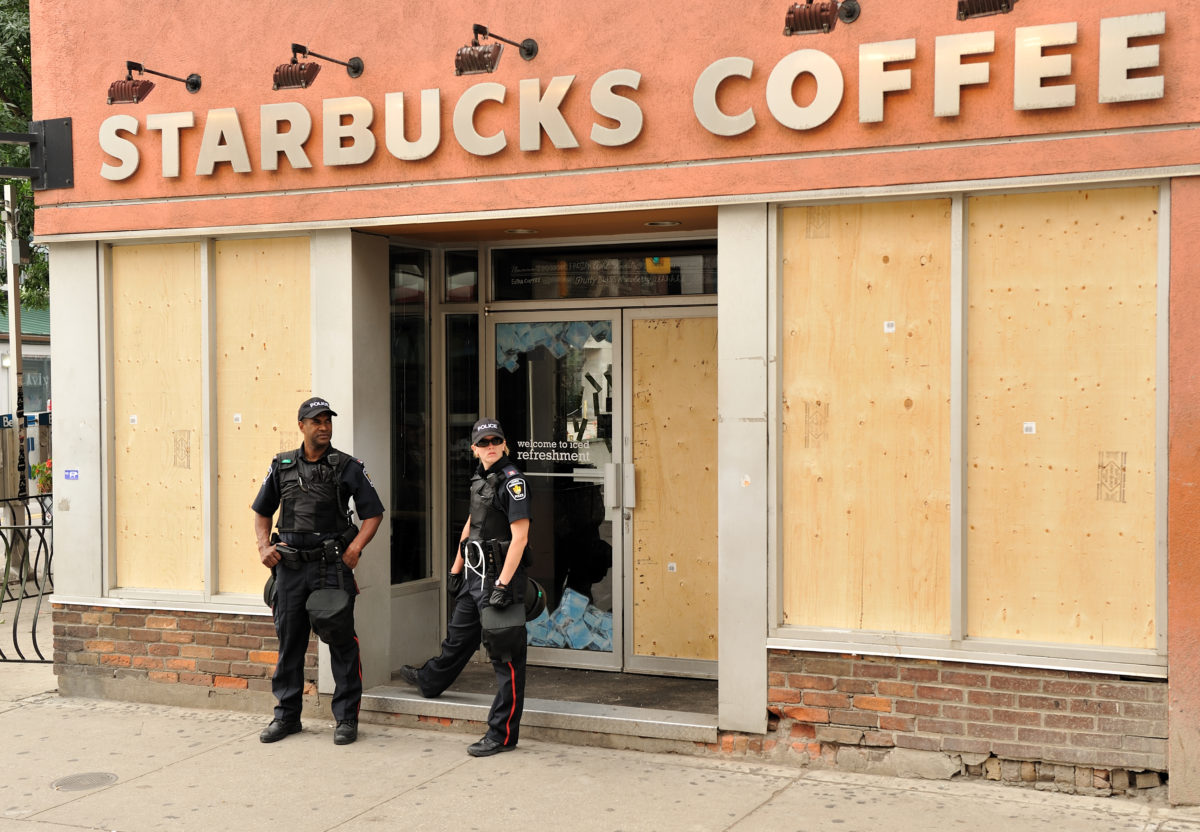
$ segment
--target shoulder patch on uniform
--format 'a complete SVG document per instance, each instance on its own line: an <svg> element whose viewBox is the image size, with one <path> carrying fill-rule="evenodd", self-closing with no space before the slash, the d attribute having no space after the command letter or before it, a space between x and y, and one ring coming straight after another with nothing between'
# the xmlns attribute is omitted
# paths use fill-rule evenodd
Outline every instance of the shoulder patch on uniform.
<svg viewBox="0 0 1200 832"><path fill-rule="evenodd" d="M515 477L508 480L505 485L508 492L514 500L525 500L527 494L524 477Z"/></svg>
<svg viewBox="0 0 1200 832"><path fill-rule="evenodd" d="M363 476L372 487L373 489L374 485L366 469L365 463L360 459L356 459L362 470Z"/></svg>
<svg viewBox="0 0 1200 832"><path fill-rule="evenodd" d="M503 470L504 475L508 477L518 476L520 473L519 469L512 465L507 465Z"/></svg>

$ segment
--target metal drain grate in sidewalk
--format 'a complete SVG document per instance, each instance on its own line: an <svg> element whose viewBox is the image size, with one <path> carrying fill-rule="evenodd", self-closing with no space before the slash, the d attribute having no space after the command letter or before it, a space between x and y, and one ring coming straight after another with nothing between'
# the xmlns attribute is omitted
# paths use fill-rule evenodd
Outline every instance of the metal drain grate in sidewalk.
<svg viewBox="0 0 1200 832"><path fill-rule="evenodd" d="M83 791L98 788L112 784L118 780L118 776L112 773L100 772L92 772L66 776L52 782L51 786L54 790L63 791Z"/></svg>

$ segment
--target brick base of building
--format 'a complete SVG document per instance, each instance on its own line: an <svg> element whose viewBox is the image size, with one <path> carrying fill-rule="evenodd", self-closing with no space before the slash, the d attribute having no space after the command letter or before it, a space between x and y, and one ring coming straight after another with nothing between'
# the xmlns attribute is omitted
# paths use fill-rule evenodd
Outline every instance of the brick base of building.
<svg viewBox="0 0 1200 832"><path fill-rule="evenodd" d="M54 641L54 664L60 687L66 693L109 695L137 700L203 706L216 700L220 706L240 710L257 710L272 702L271 679L277 660L277 640L272 619L268 616L55 604L52 613ZM305 699L317 697L317 641L310 640L305 665ZM223 696L240 692L240 697Z"/></svg>
<svg viewBox="0 0 1200 832"><path fill-rule="evenodd" d="M979 755L886 748L866 748L833 742L792 742L790 729L780 733L777 721L773 720L767 737L724 732L717 743L701 745L702 753L713 756L745 758L810 767L881 775L935 779L963 778L996 781L1004 784L1079 795L1102 796L1145 794L1150 790L1165 786L1167 778L1166 772L1098 768L1032 761L1003 759L990 755L977 762ZM785 732L789 737L782 741L776 736Z"/></svg>
<svg viewBox="0 0 1200 832"><path fill-rule="evenodd" d="M1167 682L1129 679L1115 675L938 661L770 650L769 655L768 733L764 736L725 734L707 751L718 754L756 757L797 764L870 773L936 778L966 776L1071 793L1107 795L1161 786L1167 770Z"/></svg>
<svg viewBox="0 0 1200 832"><path fill-rule="evenodd" d="M1120 794L1163 785L1167 770L1167 683L1159 680L1131 680L1116 675L912 659L769 650L768 728L766 735L722 734L717 743L689 746L691 752L878 774L932 778L973 777L1048 790L1094 795ZM55 670L64 693L270 713L270 680L277 658L274 625L268 616L218 613L188 613L55 603L53 610ZM315 638L309 644L305 673L306 712L328 710L316 691L317 651ZM418 719L426 727L446 728L445 720ZM450 730L478 730L473 725L453 725Z"/></svg>

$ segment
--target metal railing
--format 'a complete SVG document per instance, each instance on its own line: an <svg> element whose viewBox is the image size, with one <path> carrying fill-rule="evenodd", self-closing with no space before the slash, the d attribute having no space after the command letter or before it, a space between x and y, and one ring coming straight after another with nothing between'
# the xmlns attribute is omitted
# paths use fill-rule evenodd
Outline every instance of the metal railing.
<svg viewBox="0 0 1200 832"><path fill-rule="evenodd" d="M53 554L52 516L53 508L52 494L43 493L23 499L19 498L0 500L0 540L4 553L3 586L0 590L0 627L11 632L11 641L0 637L0 662L50 662L39 645L38 634L39 624L49 620L48 596L53 592L52 564Z"/></svg>

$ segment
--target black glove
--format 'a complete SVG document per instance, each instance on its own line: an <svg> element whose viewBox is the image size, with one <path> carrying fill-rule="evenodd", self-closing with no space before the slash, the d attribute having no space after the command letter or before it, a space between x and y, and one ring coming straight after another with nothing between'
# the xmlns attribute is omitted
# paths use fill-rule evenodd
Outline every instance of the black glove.
<svg viewBox="0 0 1200 832"><path fill-rule="evenodd" d="M510 586L495 584L489 597L489 605L494 608L501 609L508 607L514 602L513 592Z"/></svg>
<svg viewBox="0 0 1200 832"><path fill-rule="evenodd" d="M464 583L464 572L448 572L446 583L447 592L452 598L457 596Z"/></svg>

